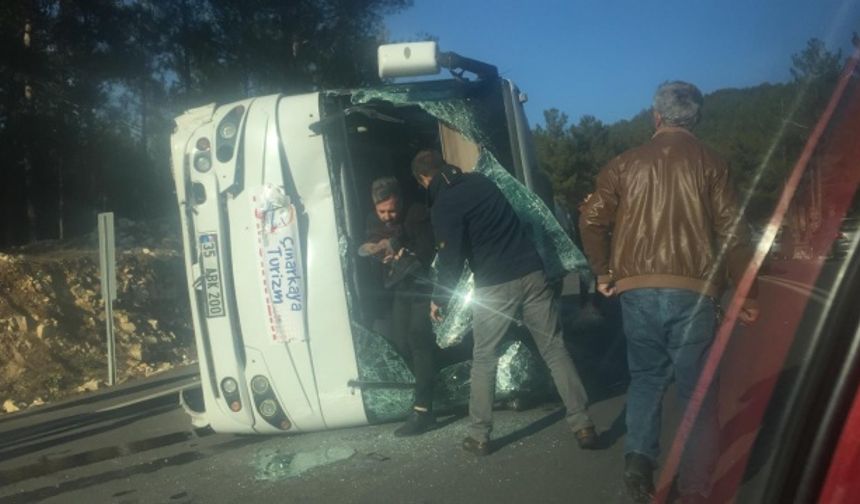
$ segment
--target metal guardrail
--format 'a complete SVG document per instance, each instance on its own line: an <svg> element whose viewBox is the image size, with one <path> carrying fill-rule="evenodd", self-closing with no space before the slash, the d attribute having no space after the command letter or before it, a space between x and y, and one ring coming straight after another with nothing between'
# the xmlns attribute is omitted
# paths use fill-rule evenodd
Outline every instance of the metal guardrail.
<svg viewBox="0 0 860 504"><path fill-rule="evenodd" d="M113 303L117 298L115 256L114 218L113 213L99 213L98 219L101 290L105 308L106 334L107 362L107 384L111 386L115 385L117 372L116 367L116 354L113 313Z"/></svg>

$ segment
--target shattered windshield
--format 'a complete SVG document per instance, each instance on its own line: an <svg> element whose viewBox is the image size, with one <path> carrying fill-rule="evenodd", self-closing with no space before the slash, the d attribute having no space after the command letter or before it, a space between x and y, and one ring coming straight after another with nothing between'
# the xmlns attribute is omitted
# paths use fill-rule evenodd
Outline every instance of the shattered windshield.
<svg viewBox="0 0 860 504"><path fill-rule="evenodd" d="M574 245L569 236L561 227L553 214L535 193L528 190L498 160L492 152L504 152L501 144L508 141L507 130L501 136L497 130L501 122L498 116L498 107L494 108L475 97L461 97L462 91L456 86L443 87L411 86L390 86L382 90L363 90L352 95L352 103L363 104L375 101L386 101L401 105L417 105L434 117L462 134L481 148L475 167L460 167L466 170L481 173L490 178L502 191L514 208L519 218L528 225L543 262L548 278L559 278L570 272L578 272L588 279L590 270L582 251ZM435 324L434 328L439 346L444 348L460 343L470 327L471 312L469 302L473 289L472 280L467 264L452 296L453 302L444 320Z"/></svg>
<svg viewBox="0 0 860 504"><path fill-rule="evenodd" d="M559 278L572 271L580 272L587 279L589 274L584 256L562 229L551 212L537 195L526 188L505 169L491 151L503 152L508 148L500 143L509 141L508 131L498 132L500 101L493 109L480 94L465 98L459 96L462 91L455 85L430 87L419 85L417 89L407 86L399 86L382 90L365 90L354 93L351 100L353 104L362 105L383 101L400 106L418 106L432 117L454 129L482 148L476 166L463 168L484 174L498 186L512 205L518 216L527 226L545 266L548 277ZM391 420L403 416L413 402L413 376L404 362L382 335L368 327L354 322L353 326L360 377L355 385L361 389L368 412L375 421ZM546 393L547 376L533 350L519 342L513 342L507 347L499 364L496 389L499 400L530 393ZM445 318L433 326L439 348L446 348L462 345L471 328L471 307L469 302L473 291L472 276L467 265L464 269ZM469 362L460 362L442 370L434 401L442 408L465 404L468 398ZM343 264L352 264L352 249L342 248ZM482 89L493 89L484 84Z"/></svg>

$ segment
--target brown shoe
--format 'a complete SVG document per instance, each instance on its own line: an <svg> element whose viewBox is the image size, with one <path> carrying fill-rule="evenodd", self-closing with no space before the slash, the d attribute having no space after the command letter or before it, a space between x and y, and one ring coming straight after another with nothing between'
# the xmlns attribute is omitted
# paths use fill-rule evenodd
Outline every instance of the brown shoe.
<svg viewBox="0 0 860 504"><path fill-rule="evenodd" d="M580 448L590 450L599 448L599 437L594 427L587 427L576 431L575 430L574 435Z"/></svg>
<svg viewBox="0 0 860 504"><path fill-rule="evenodd" d="M466 437L462 443L462 448L467 451L472 453L478 456L485 456L490 454L491 450L490 451L489 441L479 441L471 437Z"/></svg>

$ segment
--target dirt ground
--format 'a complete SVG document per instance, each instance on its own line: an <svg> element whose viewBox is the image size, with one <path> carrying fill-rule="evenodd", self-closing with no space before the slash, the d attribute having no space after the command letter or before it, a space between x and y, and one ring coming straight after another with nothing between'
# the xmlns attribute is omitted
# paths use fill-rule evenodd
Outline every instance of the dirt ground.
<svg viewBox="0 0 860 504"><path fill-rule="evenodd" d="M76 240L43 242L0 252L0 407L0 411L9 412L52 401L104 386L107 379L106 343L104 304L101 296L97 233L93 232ZM116 225L117 297L114 306L118 382L122 382L162 371L195 360L190 316L178 223L160 222L145 224L119 219Z"/></svg>

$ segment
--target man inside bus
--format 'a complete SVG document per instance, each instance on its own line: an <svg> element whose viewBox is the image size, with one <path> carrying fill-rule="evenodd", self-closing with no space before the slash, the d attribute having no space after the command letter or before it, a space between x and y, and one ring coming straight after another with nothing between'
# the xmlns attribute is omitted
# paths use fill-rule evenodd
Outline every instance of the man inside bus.
<svg viewBox="0 0 860 504"><path fill-rule="evenodd" d="M419 435L433 428L435 423L432 407L433 388L437 370L435 338L428 315L432 286L429 280L430 265L435 255L433 234L428 210L424 204L413 203L404 210L402 193L395 177L385 177L373 181L370 194L376 210L368 216L365 242L359 247L359 256L377 258L383 265L383 286L392 293L391 316L391 330L388 339L405 360L414 374L416 383L413 410L405 423L394 432L398 437Z"/></svg>

